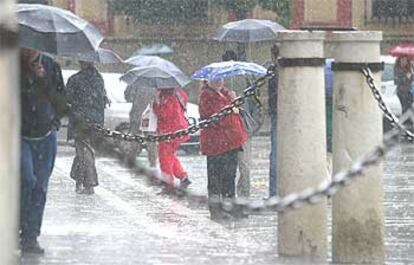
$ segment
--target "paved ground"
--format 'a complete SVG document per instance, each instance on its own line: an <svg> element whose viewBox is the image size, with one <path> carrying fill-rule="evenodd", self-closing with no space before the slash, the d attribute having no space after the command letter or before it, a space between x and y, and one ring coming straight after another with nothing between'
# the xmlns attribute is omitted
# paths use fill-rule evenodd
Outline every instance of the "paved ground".
<svg viewBox="0 0 414 265"><path fill-rule="evenodd" d="M275 215L252 216L248 219L223 225L210 221L207 209L199 205L191 204L184 200L156 194L160 188L148 186L144 180L118 165L112 158L99 158L97 162L101 183L94 196L78 195L74 193L74 184L68 177L73 154L71 148L63 147L60 151L53 177L51 181L41 243L47 250L45 257L27 256L22 259L23 265L46 264L210 264L284 264L277 258L276 233L276 225L277 219ZM414 207L412 203L414 196L414 178L412 174L414 166L414 146L403 146L394 150L387 158L386 167L385 191L387 264L410 264L414 259ZM267 196L268 143L263 137L255 140L252 188L254 198L259 198ZM206 193L206 171L204 158L196 156L183 156L182 158L192 176L194 183L191 188L202 193Z"/></svg>

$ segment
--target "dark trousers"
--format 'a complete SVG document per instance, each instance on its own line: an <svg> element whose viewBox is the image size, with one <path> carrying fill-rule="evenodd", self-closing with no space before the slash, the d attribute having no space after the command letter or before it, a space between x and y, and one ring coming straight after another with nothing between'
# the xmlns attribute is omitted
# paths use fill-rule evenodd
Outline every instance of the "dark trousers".
<svg viewBox="0 0 414 265"><path fill-rule="evenodd" d="M238 154L241 149L235 149L228 152L215 156L207 156L208 193L210 199L232 198L235 197L235 181L238 164Z"/></svg>
<svg viewBox="0 0 414 265"><path fill-rule="evenodd" d="M21 143L21 180L20 219L21 241L26 241L35 240L40 234L41 227L46 200L47 191L49 179L51 175L54 164L57 148L56 132L52 131L51 135L39 140L31 140L23 139Z"/></svg>

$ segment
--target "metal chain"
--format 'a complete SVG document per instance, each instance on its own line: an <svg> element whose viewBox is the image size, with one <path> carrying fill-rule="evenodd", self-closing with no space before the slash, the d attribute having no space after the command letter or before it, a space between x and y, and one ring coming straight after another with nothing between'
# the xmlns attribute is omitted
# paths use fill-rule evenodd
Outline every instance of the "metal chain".
<svg viewBox="0 0 414 265"><path fill-rule="evenodd" d="M198 131L218 122L224 118L234 113L234 109L238 108L244 104L246 98L255 96L257 88L262 87L266 82L268 78L274 76L275 72L275 66L271 65L268 69L266 74L258 79L250 86L243 91L243 95L238 97L233 100L231 104L222 108L219 112L214 114L207 118L192 125L185 129L179 130L169 134L153 135L142 136L138 135L124 134L120 132L104 128L99 125L87 122L88 126L93 128L92 129L100 135L105 137L117 139L129 142L136 142L140 143L149 142L157 142L168 141L183 137L184 136L196 133Z"/></svg>
<svg viewBox="0 0 414 265"><path fill-rule="evenodd" d="M281 198L275 196L265 200L250 200L242 198L230 199L226 199L222 200L209 198L208 196L192 192L190 189L183 190L178 187L174 188L175 193L179 196L185 197L188 201L203 204L213 203L218 204L225 210L230 210L235 207L239 210L243 210L246 213L250 213L283 212L301 208L307 205L313 205L319 203L325 196L331 196L344 187L349 184L357 177L362 175L364 170L379 163L388 151L395 146L399 144L399 138L401 134L397 130L393 130L390 134L385 137L382 145L376 147L370 152L365 155L359 160L353 163L348 170L342 171L333 176L331 180L327 179L319 184L316 188L308 188L298 193L293 193ZM152 181L155 179L165 185L167 185L161 175L159 171L136 166L136 173L145 176Z"/></svg>
<svg viewBox="0 0 414 265"><path fill-rule="evenodd" d="M414 141L414 134L403 126L400 122L398 118L392 113L386 104L380 91L377 89L375 81L372 75L372 71L369 67L365 67L361 70L366 79L366 81L375 99L378 103L379 108L381 109L384 115L394 128L400 130L407 139L412 142Z"/></svg>
<svg viewBox="0 0 414 265"><path fill-rule="evenodd" d="M395 116L390 112L382 99L380 92L377 90L370 70L364 68L363 73L366 76L368 84L371 89L381 108L387 115L399 130L394 130L384 137L383 145L376 147L359 160L353 163L349 169L340 172L333 176L331 180L327 179L319 184L316 188L308 188L298 193L293 193L281 198L276 197L272 197L266 200L231 199L217 200L204 195L195 193L190 190L183 190L177 187L173 189L177 194L184 197L190 201L205 204L216 203L226 210L230 210L235 207L248 213L283 212L290 210L302 208L306 205L313 205L317 203L327 196L331 196L339 190L353 181L356 177L361 176L364 170L379 163L388 151L399 143L400 131L409 139L413 139L412 133L406 131L399 123ZM263 77L255 82L255 83L244 91L244 95L234 100L230 106L224 108L218 113L201 122L195 126L168 135L152 136L146 139L140 136L124 135L118 132L108 130L103 132L109 137L120 138L129 141L154 141L166 139L175 139L172 137L179 137L185 133L199 130L201 128L206 128L211 124L218 121L231 113L233 107L237 107L243 104L246 97L254 95L256 88L264 84L266 77ZM156 180L167 186L159 171L157 171L139 166L135 166L136 173L146 176L151 181ZM267 76L273 75L269 69ZM101 128L99 130L106 130Z"/></svg>

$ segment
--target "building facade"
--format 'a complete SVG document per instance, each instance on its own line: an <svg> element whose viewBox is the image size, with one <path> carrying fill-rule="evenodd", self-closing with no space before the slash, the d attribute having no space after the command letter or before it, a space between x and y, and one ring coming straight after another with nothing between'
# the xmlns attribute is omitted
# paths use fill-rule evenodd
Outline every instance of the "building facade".
<svg viewBox="0 0 414 265"><path fill-rule="evenodd" d="M414 37L414 1L410 0L293 0L293 19L291 27L295 29L313 27L340 28L344 29L355 28L359 30L378 30L383 31L384 37L383 48L398 42L410 40Z"/></svg>

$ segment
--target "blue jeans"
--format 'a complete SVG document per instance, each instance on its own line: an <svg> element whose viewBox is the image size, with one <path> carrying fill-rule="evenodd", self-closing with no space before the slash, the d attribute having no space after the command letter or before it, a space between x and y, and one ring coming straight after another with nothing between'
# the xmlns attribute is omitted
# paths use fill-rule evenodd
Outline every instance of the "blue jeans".
<svg viewBox="0 0 414 265"><path fill-rule="evenodd" d="M38 140L26 139L22 139L21 146L21 177L20 220L21 238L22 242L34 240L39 236L45 207L48 184L53 168L57 149L57 144L56 131L53 130L50 135Z"/></svg>
<svg viewBox="0 0 414 265"><path fill-rule="evenodd" d="M269 180L269 196L275 196L277 193L277 150L276 152L277 146L277 121L275 115L271 115L271 146L270 159Z"/></svg>

